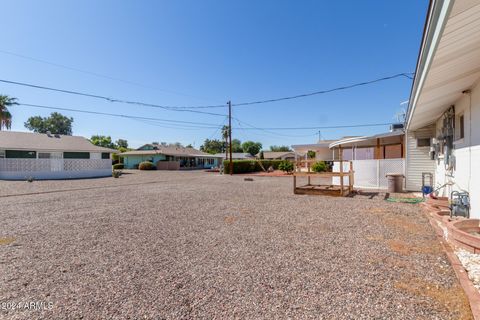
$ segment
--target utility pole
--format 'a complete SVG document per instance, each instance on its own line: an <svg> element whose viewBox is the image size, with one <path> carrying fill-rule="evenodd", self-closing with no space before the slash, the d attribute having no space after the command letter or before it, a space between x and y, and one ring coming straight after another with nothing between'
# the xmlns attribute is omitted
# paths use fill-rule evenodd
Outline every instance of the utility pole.
<svg viewBox="0 0 480 320"><path fill-rule="evenodd" d="M319 137L318 140L321 141L321 132L319 129L318 134Z"/></svg>
<svg viewBox="0 0 480 320"><path fill-rule="evenodd" d="M230 175L233 175L233 171L232 152L232 125L231 120L232 114L231 105L231 101L228 101L229 113L229 159L230 157L229 165L229 169Z"/></svg>

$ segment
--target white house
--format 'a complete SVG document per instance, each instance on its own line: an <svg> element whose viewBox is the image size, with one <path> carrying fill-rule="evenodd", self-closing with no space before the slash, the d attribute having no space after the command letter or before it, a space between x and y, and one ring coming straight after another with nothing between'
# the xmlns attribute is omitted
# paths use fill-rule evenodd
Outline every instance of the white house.
<svg viewBox="0 0 480 320"><path fill-rule="evenodd" d="M0 179L14 180L31 178L36 179L57 179L80 178L108 176L112 173L110 154L117 150L95 146L88 140L82 137L74 136L20 132L0 131Z"/></svg>
<svg viewBox="0 0 480 320"><path fill-rule="evenodd" d="M433 173L435 186L439 188L440 195L449 196L452 190L461 190L468 191L471 199L471 217L480 218L480 42L480 2L472 0L437 0L431 2L426 23L411 93L405 126L406 130L406 189L420 191L422 172Z"/></svg>

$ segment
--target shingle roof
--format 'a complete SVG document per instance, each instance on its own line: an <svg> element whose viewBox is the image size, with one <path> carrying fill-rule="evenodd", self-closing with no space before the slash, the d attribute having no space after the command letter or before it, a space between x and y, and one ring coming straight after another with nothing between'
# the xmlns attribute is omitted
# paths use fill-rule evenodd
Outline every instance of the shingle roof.
<svg viewBox="0 0 480 320"><path fill-rule="evenodd" d="M193 157L197 156L208 157L218 157L218 156L211 154L206 153L193 148L176 147L170 146L163 147L159 145L157 150L138 150L128 151L120 154L121 156L130 155L150 155L161 154L173 156L182 156L186 157L188 156Z"/></svg>
<svg viewBox="0 0 480 320"><path fill-rule="evenodd" d="M56 135L50 135L38 133L20 132L4 131L0 131L0 149L21 150L25 150L66 151L101 152L108 152L110 153L117 152L117 150L95 146L90 141L83 137L78 136Z"/></svg>

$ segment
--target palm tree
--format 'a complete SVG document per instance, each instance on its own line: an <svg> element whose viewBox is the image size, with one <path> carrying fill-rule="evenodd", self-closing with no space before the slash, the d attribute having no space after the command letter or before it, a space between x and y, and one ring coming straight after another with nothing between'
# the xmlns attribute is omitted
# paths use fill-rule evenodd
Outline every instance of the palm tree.
<svg viewBox="0 0 480 320"><path fill-rule="evenodd" d="M229 126L225 125L222 128L222 137L225 141L225 149L226 161L228 158L228 141L230 133L230 129Z"/></svg>
<svg viewBox="0 0 480 320"><path fill-rule="evenodd" d="M7 107L8 107L19 104L15 101L18 99L4 95L0 95L0 130L1 132L2 128L9 129L11 128L11 122L12 116Z"/></svg>

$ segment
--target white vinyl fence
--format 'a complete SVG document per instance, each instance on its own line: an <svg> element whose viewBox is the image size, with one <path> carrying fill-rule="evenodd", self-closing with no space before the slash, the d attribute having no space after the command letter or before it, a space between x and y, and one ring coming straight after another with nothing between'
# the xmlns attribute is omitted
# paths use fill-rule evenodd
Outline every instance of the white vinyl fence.
<svg viewBox="0 0 480 320"><path fill-rule="evenodd" d="M25 179L29 178L40 179L57 179L80 178L106 176L111 175L111 159L15 159L11 159L0 159L0 179Z"/></svg>
<svg viewBox="0 0 480 320"><path fill-rule="evenodd" d="M354 180L354 188L377 189L387 189L387 180L386 175L392 173L401 174L405 174L405 159L380 159L376 160L353 160ZM333 171L340 171L340 166L339 162L334 162ZM349 162L345 162L343 170L346 172L349 171ZM339 184L339 178L336 176L333 180L333 184Z"/></svg>

